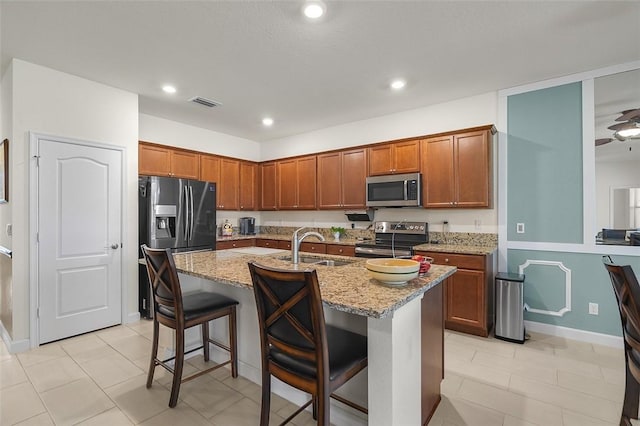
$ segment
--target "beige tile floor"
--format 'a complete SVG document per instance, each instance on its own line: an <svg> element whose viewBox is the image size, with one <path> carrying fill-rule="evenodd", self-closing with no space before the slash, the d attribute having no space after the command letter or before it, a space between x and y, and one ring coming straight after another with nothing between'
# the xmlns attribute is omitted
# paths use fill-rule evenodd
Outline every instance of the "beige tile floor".
<svg viewBox="0 0 640 426"><path fill-rule="evenodd" d="M231 379L227 370L218 370L182 385L178 407L168 409L170 377L162 368L156 369L155 384L149 391L145 388L147 364L150 350L151 322L142 322L120 326L49 344L27 352L11 355L0 342L0 425L178 425L253 426L259 423L260 386L242 378ZM434 426L474 425L481 426L590 426L594 425L613 426L618 424L624 390L624 359L622 350L533 333L530 340L523 345L449 332L445 335L445 379L442 384L443 399L429 425ZM272 424L276 424L296 409L291 403L274 395L272 399ZM293 420L295 426L315 424L309 413L304 413ZM202 357L187 361L185 373L202 368ZM170 334L162 335L161 344L169 342Z"/></svg>

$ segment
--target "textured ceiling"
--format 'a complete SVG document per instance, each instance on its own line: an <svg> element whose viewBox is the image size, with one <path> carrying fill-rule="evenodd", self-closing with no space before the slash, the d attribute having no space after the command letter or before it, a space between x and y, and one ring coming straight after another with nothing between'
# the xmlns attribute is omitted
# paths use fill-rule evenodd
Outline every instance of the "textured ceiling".
<svg viewBox="0 0 640 426"><path fill-rule="evenodd" d="M206 2L164 1L6 2L0 2L2 66L14 57L140 94L141 112L258 141L264 141L492 91L513 86L640 59L640 2L438 1L328 1L326 18L311 24L300 15L301 2L244 1ZM211 110L185 101L196 94L224 104ZM393 77L407 78L407 88L394 94L387 87ZM173 83L179 91L171 97L159 90L164 83ZM264 128L259 121L267 114L275 119L273 128Z"/></svg>

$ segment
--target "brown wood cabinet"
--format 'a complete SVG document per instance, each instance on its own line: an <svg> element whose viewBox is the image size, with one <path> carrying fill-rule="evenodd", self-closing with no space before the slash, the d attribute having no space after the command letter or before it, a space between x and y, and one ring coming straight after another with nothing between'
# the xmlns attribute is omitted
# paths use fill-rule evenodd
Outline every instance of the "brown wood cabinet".
<svg viewBox="0 0 640 426"><path fill-rule="evenodd" d="M455 273L445 281L445 327L449 329L487 337L493 326L494 306L494 255L473 255L435 252L423 252L419 251L415 253L434 258L434 264L439 264L455 266L459 269Z"/></svg>
<svg viewBox="0 0 640 426"><path fill-rule="evenodd" d="M425 208L490 208L492 204L492 177L491 152L493 125L478 130L457 134L444 135L422 140L422 161L421 170L422 174L423 204Z"/></svg>
<svg viewBox="0 0 640 426"><path fill-rule="evenodd" d="M316 155L283 160L277 162L277 208L281 210L311 210L316 209Z"/></svg>
<svg viewBox="0 0 640 426"><path fill-rule="evenodd" d="M369 176L377 175L396 174L418 172L420 169L420 140L405 141L378 145L368 148L369 164Z"/></svg>
<svg viewBox="0 0 640 426"><path fill-rule="evenodd" d="M258 167L257 163L253 163L241 161L239 167L239 210L257 210L258 186Z"/></svg>
<svg viewBox="0 0 640 426"><path fill-rule="evenodd" d="M309 242L303 241L300 245L300 252L310 252L315 253L326 254L326 244L319 242L318 243L314 242Z"/></svg>
<svg viewBox="0 0 640 426"><path fill-rule="evenodd" d="M265 163L261 163L259 167L260 178L259 181L260 193L259 197L260 201L260 210L277 210L277 184L276 171L277 167L276 162L269 162Z"/></svg>
<svg viewBox="0 0 640 426"><path fill-rule="evenodd" d="M337 255L348 256L355 257L355 246L346 245L338 244L326 244L326 254Z"/></svg>
<svg viewBox="0 0 640 426"><path fill-rule="evenodd" d="M216 197L218 210L239 210L240 172L240 161L235 159L203 154L200 159L201 167L201 172L200 179L202 180L216 183Z"/></svg>
<svg viewBox="0 0 640 426"><path fill-rule="evenodd" d="M318 167L317 183L318 187L318 209L364 208L366 204L365 187L367 172L367 149L362 149L347 150L317 155Z"/></svg>
<svg viewBox="0 0 640 426"><path fill-rule="evenodd" d="M266 239L262 238L258 238L256 241L256 246L261 247L265 247L286 250L291 250L291 242L288 240Z"/></svg>
<svg viewBox="0 0 640 426"><path fill-rule="evenodd" d="M138 157L139 164L138 169L139 175L167 176L179 178L195 179L199 179L199 154L194 152L140 142L138 148L139 148Z"/></svg>
<svg viewBox="0 0 640 426"><path fill-rule="evenodd" d="M256 239L242 239L238 240L216 241L216 250L222 250L236 248L247 247L251 247L256 245Z"/></svg>

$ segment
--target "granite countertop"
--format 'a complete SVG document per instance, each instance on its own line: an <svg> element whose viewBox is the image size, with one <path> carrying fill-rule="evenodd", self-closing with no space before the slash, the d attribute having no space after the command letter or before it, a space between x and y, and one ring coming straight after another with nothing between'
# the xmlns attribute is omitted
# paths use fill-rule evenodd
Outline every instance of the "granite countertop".
<svg viewBox="0 0 640 426"><path fill-rule="evenodd" d="M487 255L493 253L498 249L494 246L481 246L458 244L422 244L412 247L418 251L426 251L448 253L464 254Z"/></svg>
<svg viewBox="0 0 640 426"><path fill-rule="evenodd" d="M396 310L440 283L456 271L455 267L433 264L427 276L415 278L402 287L388 286L369 278L365 265L366 259L340 256L323 255L314 257L347 261L349 264L342 266L313 265L301 263L297 268L303 268L316 269L323 301L325 306L350 313L376 318L384 318L390 316ZM285 269L292 269L296 268L291 262L279 258L290 254L286 252L270 255L250 255L238 253L231 250L214 251L174 254L177 270L182 273L237 287L251 289L252 285L247 263L253 261L266 266Z"/></svg>
<svg viewBox="0 0 640 426"><path fill-rule="evenodd" d="M414 246L414 250L450 253L484 255L491 254L497 250L496 245L484 245L466 244L462 243L458 244L445 244L441 243L435 244L427 243ZM291 236L279 234L258 234L254 235L234 235L230 237L217 236L217 241L224 241L250 239L268 239L289 241ZM362 240L346 238L336 242L328 238L322 243L329 244L336 244L353 246L363 241ZM306 242L319 242L318 238L313 237L304 240Z"/></svg>

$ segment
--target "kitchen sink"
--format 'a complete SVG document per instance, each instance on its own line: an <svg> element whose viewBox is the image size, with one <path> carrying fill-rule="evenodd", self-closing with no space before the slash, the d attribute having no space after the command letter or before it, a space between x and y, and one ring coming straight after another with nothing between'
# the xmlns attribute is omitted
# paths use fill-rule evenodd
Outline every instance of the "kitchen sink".
<svg viewBox="0 0 640 426"><path fill-rule="evenodd" d="M314 257L300 256L299 261L300 264L313 264L327 266L342 266L347 265L353 263L350 261L346 261L330 259L325 259ZM279 257L280 260L291 261L292 257L291 256Z"/></svg>

